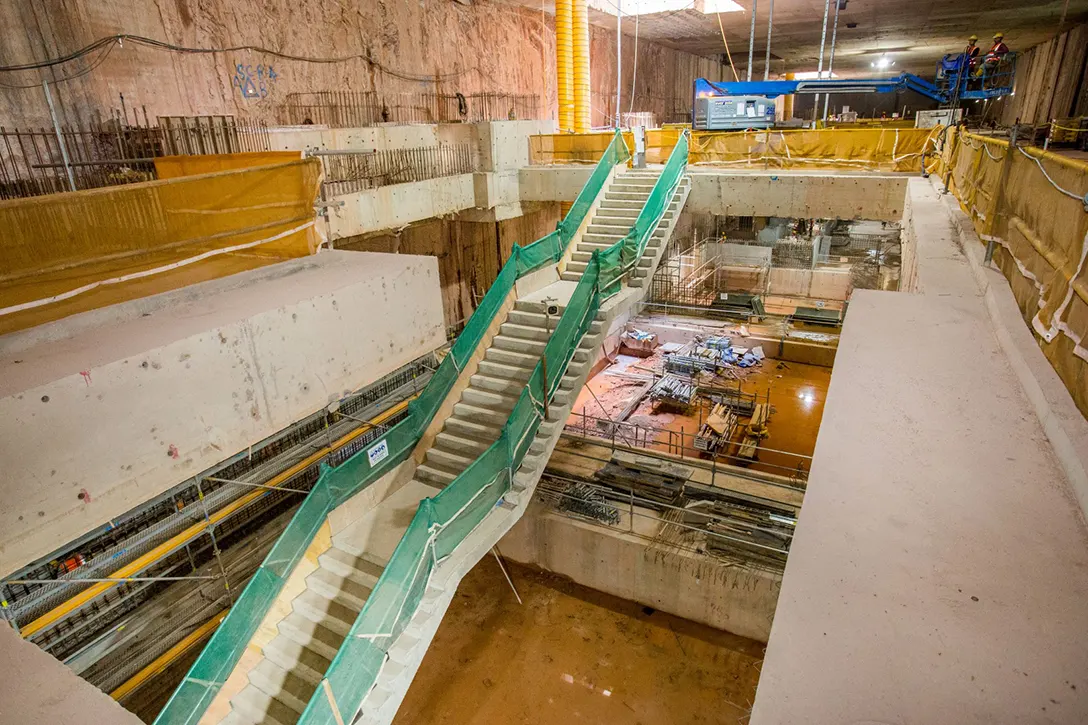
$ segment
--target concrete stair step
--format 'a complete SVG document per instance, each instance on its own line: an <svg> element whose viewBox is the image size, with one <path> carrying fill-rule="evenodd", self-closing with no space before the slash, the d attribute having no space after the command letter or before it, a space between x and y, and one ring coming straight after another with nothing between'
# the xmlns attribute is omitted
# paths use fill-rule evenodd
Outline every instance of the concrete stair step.
<svg viewBox="0 0 1088 725"><path fill-rule="evenodd" d="M324 568L320 568L306 578L307 587L328 598L344 602L346 606L356 609L361 610L372 590L373 586L365 586L351 578L341 576L334 572Z"/></svg>
<svg viewBox="0 0 1088 725"><path fill-rule="evenodd" d="M296 597L292 602L292 610L332 631L342 638L347 635L360 610L350 607L343 598L327 598L316 592L308 589Z"/></svg>
<svg viewBox="0 0 1088 725"><path fill-rule="evenodd" d="M504 364L524 368L531 372L539 361L540 356L505 349L491 346L485 354L485 359Z"/></svg>
<svg viewBox="0 0 1088 725"><path fill-rule="evenodd" d="M486 451L490 444L482 441L467 437L459 436L450 432L443 431L436 437L435 442L436 446L441 446L446 450L457 452L474 459Z"/></svg>
<svg viewBox="0 0 1088 725"><path fill-rule="evenodd" d="M544 329L546 324L545 314L536 312L520 310L516 308L508 313L507 321L521 326ZM551 325L554 325L554 317Z"/></svg>
<svg viewBox="0 0 1088 725"><path fill-rule="evenodd" d="M508 417L509 411L497 411L464 402L459 402L454 405L454 413L459 417L477 421L495 426L502 427L505 423Z"/></svg>
<svg viewBox="0 0 1088 725"><path fill-rule="evenodd" d="M285 669L265 657L256 667L251 669L248 675L250 683L259 690L283 703L300 714L306 707L316 688L318 683L312 683Z"/></svg>
<svg viewBox="0 0 1088 725"><path fill-rule="evenodd" d="M546 341L550 338L551 331L544 326L543 318L540 325L527 325L510 322L504 322L500 327L500 334L504 336L541 341Z"/></svg>
<svg viewBox="0 0 1088 725"><path fill-rule="evenodd" d="M610 198L606 197L598 208L625 209L641 209L644 204L644 201L638 201Z"/></svg>
<svg viewBox="0 0 1088 725"><path fill-rule="evenodd" d="M546 345L546 340L535 340L499 335L493 338L491 345L494 348L538 355L542 353Z"/></svg>
<svg viewBox="0 0 1088 725"><path fill-rule="evenodd" d="M490 361L486 359L480 361L478 369L481 373L491 378L506 380L523 384L532 375L532 368L526 368Z"/></svg>
<svg viewBox="0 0 1088 725"><path fill-rule="evenodd" d="M249 684L236 695L230 699L231 707L242 716L248 718L253 722L265 725L295 725L302 712L293 709L287 704L265 693L252 684Z"/></svg>
<svg viewBox="0 0 1088 725"><path fill-rule="evenodd" d="M465 455L441 446L436 439L436 444L429 449L425 455L424 464L438 466L445 470L463 472L474 461L477 456L469 455Z"/></svg>
<svg viewBox="0 0 1088 725"><path fill-rule="evenodd" d="M630 230L631 225L627 224L619 225L608 225L598 224L591 222L586 229L586 234L598 234L616 237L622 237Z"/></svg>
<svg viewBox="0 0 1088 725"><path fill-rule="evenodd" d="M605 200L626 201L633 201L643 203L650 197L650 190L642 192L635 192L605 191Z"/></svg>
<svg viewBox="0 0 1088 725"><path fill-rule="evenodd" d="M435 487L443 488L451 484L456 477L458 473L446 469L432 462L417 466L415 476L416 480Z"/></svg>
<svg viewBox="0 0 1088 725"><path fill-rule="evenodd" d="M345 578L349 578L366 588L372 589L376 584L383 571L384 567L365 558L361 557L337 547L332 547L318 557L318 562L320 567Z"/></svg>
<svg viewBox="0 0 1088 725"><path fill-rule="evenodd" d="M483 391L487 391L503 395L516 397L520 395L529 376L522 380L517 380L506 378L493 377L485 374L478 373L470 377L470 385L472 389Z"/></svg>
<svg viewBox="0 0 1088 725"><path fill-rule="evenodd" d="M500 393L495 391L481 388L469 387L462 394L462 402L499 411L511 411L517 401L520 390L517 395Z"/></svg>
<svg viewBox="0 0 1088 725"><path fill-rule="evenodd" d="M446 419L445 430L461 437L468 437L489 444L497 440L501 431L502 424L491 424L470 418L454 415Z"/></svg>
<svg viewBox="0 0 1088 725"><path fill-rule="evenodd" d="M331 661L313 649L298 643L281 633L276 636L263 648L264 656L286 670L291 671L316 686L327 671Z"/></svg>
<svg viewBox="0 0 1088 725"><path fill-rule="evenodd" d="M278 631L292 641L314 651L321 656L331 661L336 655L343 638L333 631L319 623L314 622L297 612L291 612L278 624Z"/></svg>

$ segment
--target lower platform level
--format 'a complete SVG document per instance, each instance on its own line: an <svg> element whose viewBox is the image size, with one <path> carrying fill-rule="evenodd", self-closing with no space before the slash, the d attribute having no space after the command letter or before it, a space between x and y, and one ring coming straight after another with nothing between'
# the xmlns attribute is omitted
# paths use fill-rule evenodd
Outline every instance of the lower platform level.
<svg viewBox="0 0 1088 725"><path fill-rule="evenodd" d="M956 247L953 222L935 190L919 180L912 192L914 221L925 229L918 241L919 294L857 291L843 328L804 504L783 581L751 721L752 725L872 723L1088 723L1088 533L1067 467L1048 434L987 308L987 291L979 290L969 257L977 250Z"/></svg>

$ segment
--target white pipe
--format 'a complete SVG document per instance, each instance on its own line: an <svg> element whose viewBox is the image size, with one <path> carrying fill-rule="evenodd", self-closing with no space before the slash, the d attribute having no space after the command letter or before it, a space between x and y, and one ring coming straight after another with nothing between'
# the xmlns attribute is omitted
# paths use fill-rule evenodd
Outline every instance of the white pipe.
<svg viewBox="0 0 1088 725"><path fill-rule="evenodd" d="M833 32L831 45L829 55L829 60L828 67L829 79L831 76L837 37L837 28L841 4L840 0L836 0L836 10L834 15ZM823 121L826 122L828 115L829 94L825 94L824 100Z"/></svg>
<svg viewBox="0 0 1088 725"><path fill-rule="evenodd" d="M622 16L622 0L617 0L616 4L617 12L617 29L616 44L617 66L616 105L614 124L616 129L621 128L621 105L622 61L622 44L621 40L622 36L621 22Z"/></svg>
<svg viewBox="0 0 1088 725"><path fill-rule="evenodd" d="M752 0L749 46L748 64L746 76L746 80L750 82L752 79L752 69L754 54L754 38L756 22L756 16L757 0Z"/></svg>
<svg viewBox="0 0 1088 725"><path fill-rule="evenodd" d="M767 29L767 43L765 59L764 81L769 81L769 71L770 55L771 41L773 22L773 16L774 0L770 0L769 9L769 13Z"/></svg>
<svg viewBox="0 0 1088 725"><path fill-rule="evenodd" d="M823 25L821 39L821 43L818 64L817 79L822 79L823 61L823 57L826 37L826 33L829 10L830 0L825 0L825 8L823 20ZM814 97L813 121L815 121L818 106L819 94Z"/></svg>

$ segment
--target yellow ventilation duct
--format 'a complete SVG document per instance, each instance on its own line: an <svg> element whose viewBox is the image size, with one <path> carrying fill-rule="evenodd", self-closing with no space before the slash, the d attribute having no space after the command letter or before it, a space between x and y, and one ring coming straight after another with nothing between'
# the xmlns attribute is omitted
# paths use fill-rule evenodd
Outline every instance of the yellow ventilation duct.
<svg viewBox="0 0 1088 725"><path fill-rule="evenodd" d="M572 0L556 0L556 18L557 88L560 131L568 132L574 129L574 110L572 44Z"/></svg>
<svg viewBox="0 0 1088 725"><path fill-rule="evenodd" d="M589 133L591 125L590 77L589 30L587 0L573 0L572 17L573 57L573 128L576 133Z"/></svg>

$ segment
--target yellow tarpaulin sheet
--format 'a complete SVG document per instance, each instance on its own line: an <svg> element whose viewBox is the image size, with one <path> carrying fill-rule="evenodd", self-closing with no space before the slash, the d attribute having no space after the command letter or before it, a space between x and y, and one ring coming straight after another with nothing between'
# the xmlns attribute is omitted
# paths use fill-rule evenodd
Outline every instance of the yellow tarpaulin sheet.
<svg viewBox="0 0 1088 725"><path fill-rule="evenodd" d="M91 309L313 253L320 242L313 206L318 193L322 166L316 158L275 165L0 202L0 333L22 329Z"/></svg>
<svg viewBox="0 0 1088 725"><path fill-rule="evenodd" d="M161 180L202 174L280 164L285 163L302 158L302 151L266 151L222 154L180 155L154 158L157 179Z"/></svg>
<svg viewBox="0 0 1088 725"><path fill-rule="evenodd" d="M1030 147L1010 149L1007 140L989 138L969 133L953 134L945 155L950 187L972 219L981 238L999 243L994 260L1008 280L1026 322L1030 325L1044 353L1059 374L1081 411L1088 416L1088 213L1085 208L1085 196L1088 192L1088 164Z"/></svg>
<svg viewBox="0 0 1088 725"><path fill-rule="evenodd" d="M920 172L923 149L927 154L936 154L936 141L944 130L940 127L928 129L872 127L868 128L839 128L812 130L799 129L728 132L694 132L691 137L690 156L691 164L770 169L791 168L828 168L908 172ZM607 134L554 134L531 137L531 160L538 164L592 162L599 158L611 137ZM646 130L646 161L652 164L665 163L681 132L680 128ZM629 134L624 134L629 148L634 148Z"/></svg>

